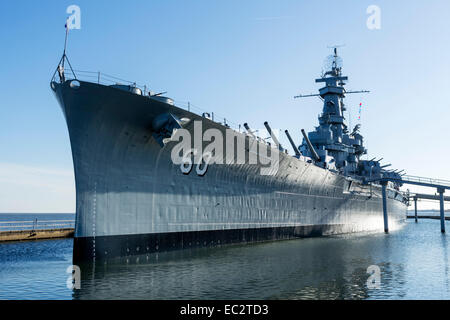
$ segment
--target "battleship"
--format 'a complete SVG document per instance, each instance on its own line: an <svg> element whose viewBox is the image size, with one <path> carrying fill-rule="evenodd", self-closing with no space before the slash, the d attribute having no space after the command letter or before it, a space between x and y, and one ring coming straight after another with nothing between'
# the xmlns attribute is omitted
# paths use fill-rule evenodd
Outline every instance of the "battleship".
<svg viewBox="0 0 450 320"><path fill-rule="evenodd" d="M373 179L400 176L400 172L388 169L375 159L362 160L367 152L359 126L349 130L344 116L346 91L345 87L348 77L342 75L341 61L335 48L327 68L316 82L323 85L316 96L323 100L323 108L314 131L306 133L302 128L303 140L299 147L286 129L285 133L294 151L293 156L282 147L266 121L265 126L272 137L270 141L259 138L246 122L245 129L233 129L225 122L217 121L208 113L198 114L176 105L171 98L140 88L135 84L114 83L105 84L100 81L83 81L72 68L64 52L50 84L67 122L73 160L76 190L76 216L73 255L74 263L144 255L173 250L332 235L361 232L377 232L383 230L382 186ZM234 145L221 154L217 158L223 157L225 161L208 162L192 153L183 159L189 158L187 163L173 161L174 150L179 144L177 132L205 135L209 129L225 137L231 131L236 140L244 141L244 162L225 156L236 150ZM401 191L399 183L389 182L387 186L387 205L391 227L405 223L408 200L407 194ZM277 165L270 167L262 161L250 161L253 151L265 149ZM203 139L198 147L207 149L211 139Z"/></svg>

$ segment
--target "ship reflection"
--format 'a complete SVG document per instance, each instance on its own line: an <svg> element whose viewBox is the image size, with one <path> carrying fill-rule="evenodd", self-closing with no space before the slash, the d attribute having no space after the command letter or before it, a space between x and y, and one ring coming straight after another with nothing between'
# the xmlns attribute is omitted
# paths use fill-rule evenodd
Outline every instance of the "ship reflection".
<svg viewBox="0 0 450 320"><path fill-rule="evenodd" d="M371 265L379 265L381 272L381 283L382 289L394 287L401 288L404 281L402 265L392 263L390 243L384 234L348 236L282 241L258 244L229 246L154 254L126 259L81 266L82 274L81 290L74 290L73 299L369 299L376 294L378 299L384 290L368 288L367 283L369 276L366 269ZM396 293L402 296L401 291Z"/></svg>

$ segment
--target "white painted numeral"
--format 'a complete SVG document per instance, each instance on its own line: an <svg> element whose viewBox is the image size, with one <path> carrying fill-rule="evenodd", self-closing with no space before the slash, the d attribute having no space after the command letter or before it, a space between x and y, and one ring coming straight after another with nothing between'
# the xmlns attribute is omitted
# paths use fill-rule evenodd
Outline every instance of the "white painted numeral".
<svg viewBox="0 0 450 320"><path fill-rule="evenodd" d="M191 149L183 155L182 162L180 166L181 172L184 174L188 175L191 171L193 167L193 163L192 159L191 154L195 156L197 150Z"/></svg>
<svg viewBox="0 0 450 320"><path fill-rule="evenodd" d="M210 160L211 160L212 156L213 155L209 152L203 154L201 161L198 165L197 163L196 171L199 176L204 176L208 168Z"/></svg>
<svg viewBox="0 0 450 320"><path fill-rule="evenodd" d="M196 154L196 150L192 149L191 149L183 156L182 161L180 168L181 172L186 175L190 174L193 168L193 164L192 155L195 156ZM201 162L197 164L196 168L196 172L198 176L204 176L206 173L210 162L212 157L212 153L208 152L202 155Z"/></svg>

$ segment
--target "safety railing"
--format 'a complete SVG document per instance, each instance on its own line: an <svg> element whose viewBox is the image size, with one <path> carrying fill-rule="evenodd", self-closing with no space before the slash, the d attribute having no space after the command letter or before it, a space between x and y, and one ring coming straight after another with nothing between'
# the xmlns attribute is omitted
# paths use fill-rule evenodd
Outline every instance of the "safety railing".
<svg viewBox="0 0 450 320"><path fill-rule="evenodd" d="M449 180L437 179L425 177L412 176L408 175L401 176L401 180L407 182L415 182L419 183L435 185L444 186L450 187L450 182Z"/></svg>
<svg viewBox="0 0 450 320"><path fill-rule="evenodd" d="M144 96L158 94L151 91L149 86L140 84L117 77L98 71L99 72L78 70L70 70L64 74L66 74L66 80L76 79L79 80L84 80L104 85L128 85L140 89ZM226 117L215 112L210 111L200 107L188 101L174 100L176 106L197 114L199 115L208 114L211 120L234 128L238 130L243 129L243 125L228 120Z"/></svg>
<svg viewBox="0 0 450 320"><path fill-rule="evenodd" d="M141 84L104 73L105 72L96 71L76 70L66 66L62 71L64 76L64 80L74 80L85 81L105 85L128 85L132 87L138 88L142 91L144 96L150 95L159 94L151 91L149 86ZM208 119L226 126L239 132L244 132L246 131L243 125L229 120L227 117L203 108L199 107L188 101L174 100L175 105L178 107L201 116L208 115ZM253 130L252 134L256 136L259 141L268 144L267 137L261 137L258 130ZM56 82L60 81L59 76L59 70L57 68L51 80Z"/></svg>
<svg viewBox="0 0 450 320"><path fill-rule="evenodd" d="M75 224L75 220L43 220L33 219L35 220L30 220L4 221L0 221L0 231L9 231L30 230L38 230L53 229L74 228Z"/></svg>

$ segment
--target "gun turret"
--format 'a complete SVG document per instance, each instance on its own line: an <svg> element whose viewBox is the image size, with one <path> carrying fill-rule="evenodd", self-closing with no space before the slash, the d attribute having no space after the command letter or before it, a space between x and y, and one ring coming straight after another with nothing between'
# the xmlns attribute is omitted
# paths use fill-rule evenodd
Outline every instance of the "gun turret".
<svg viewBox="0 0 450 320"><path fill-rule="evenodd" d="M278 147L278 148L280 151L284 151L284 149L281 145L278 140L273 133L270 126L269 125L267 121L263 123L264 124L273 141Z"/></svg>
<svg viewBox="0 0 450 320"><path fill-rule="evenodd" d="M285 133L294 151L296 156L299 157L301 155L299 151L289 133L288 130L285 130Z"/></svg>
<svg viewBox="0 0 450 320"><path fill-rule="evenodd" d="M254 138L256 138L255 136L251 130L248 124L246 123L244 123L244 126L248 133Z"/></svg>
<svg viewBox="0 0 450 320"><path fill-rule="evenodd" d="M318 162L321 160L313 146L310 141L306 134L304 129L301 129L302 134L305 140L312 155L315 161Z"/></svg>

